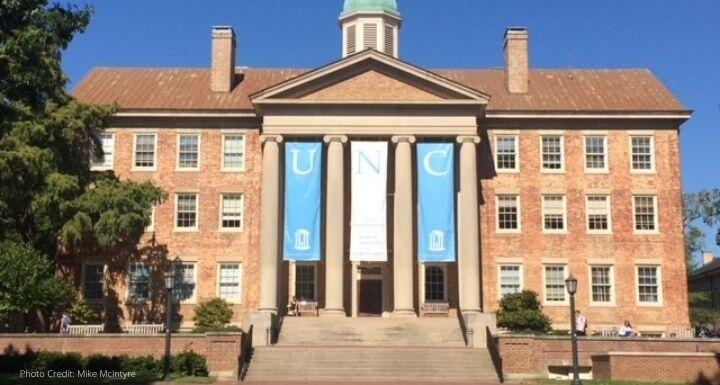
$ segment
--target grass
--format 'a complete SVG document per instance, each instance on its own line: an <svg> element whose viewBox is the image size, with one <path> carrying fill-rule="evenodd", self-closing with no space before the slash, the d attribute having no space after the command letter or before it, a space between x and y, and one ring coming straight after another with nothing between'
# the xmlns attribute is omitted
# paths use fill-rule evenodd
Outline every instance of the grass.
<svg viewBox="0 0 720 385"><path fill-rule="evenodd" d="M583 380L583 385L678 385L678 383L648 382L628 381L612 380ZM538 385L568 385L572 382L569 380L563 380L541 379L536 380L532 380L528 382L522 382L526 383Z"/></svg>
<svg viewBox="0 0 720 385"><path fill-rule="evenodd" d="M67 378L60 379L56 378L20 378L16 373L0 373L0 385L102 385L106 384L141 385L147 385L156 383L169 384L208 384L216 382L213 377L207 377L185 376L173 378L169 381L161 381L159 376L142 377L124 380L120 379L89 379Z"/></svg>

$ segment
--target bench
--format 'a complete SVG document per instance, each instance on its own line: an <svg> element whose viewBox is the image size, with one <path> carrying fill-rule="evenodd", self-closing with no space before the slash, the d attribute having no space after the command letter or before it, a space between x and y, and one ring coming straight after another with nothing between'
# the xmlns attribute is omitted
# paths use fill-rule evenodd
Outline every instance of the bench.
<svg viewBox="0 0 720 385"><path fill-rule="evenodd" d="M92 335L101 333L104 329L104 325L100 324L101 325L68 325L65 330L64 334L73 335Z"/></svg>
<svg viewBox="0 0 720 385"><path fill-rule="evenodd" d="M316 301L299 301L297 307L298 305L297 316L318 316L318 305Z"/></svg>
<svg viewBox="0 0 720 385"><path fill-rule="evenodd" d="M695 337L695 333L693 329L673 329L675 330L671 330L669 334L670 338L685 339L694 339Z"/></svg>
<svg viewBox="0 0 720 385"><path fill-rule="evenodd" d="M428 302L422 304L421 309L421 316L426 317L431 317L436 316L447 317L449 312L449 303L445 302Z"/></svg>
<svg viewBox="0 0 720 385"><path fill-rule="evenodd" d="M595 329L595 335L602 337L617 337L618 335L618 329L617 327L613 327L611 328L599 328Z"/></svg>
<svg viewBox="0 0 720 385"><path fill-rule="evenodd" d="M124 333L130 334L143 335L149 335L161 333L164 331L164 325L160 324L133 324L124 328Z"/></svg>

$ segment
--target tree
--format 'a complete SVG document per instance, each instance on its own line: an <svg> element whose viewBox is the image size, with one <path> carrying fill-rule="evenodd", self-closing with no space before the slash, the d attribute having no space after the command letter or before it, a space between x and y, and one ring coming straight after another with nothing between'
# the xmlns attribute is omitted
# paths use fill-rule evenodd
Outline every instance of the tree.
<svg viewBox="0 0 720 385"><path fill-rule="evenodd" d="M551 324L549 318L540 310L540 303L535 292L529 290L525 290L519 293L515 293L504 295L500 302L500 309L497 314L497 325L516 332L533 332L546 333L551 330Z"/></svg>
<svg viewBox="0 0 720 385"><path fill-rule="evenodd" d="M699 220L709 226L713 226L720 223L720 189L702 190L698 193L684 194L684 218L685 240L685 251L688 270L690 271L697 267L694 257L697 253L701 251L704 245L705 235L696 225ZM720 230L719 228L716 238L716 242L720 247Z"/></svg>
<svg viewBox="0 0 720 385"><path fill-rule="evenodd" d="M98 136L108 124L116 108L85 105L74 100L65 90L67 79L61 68L61 54L76 34L84 31L90 20L91 8L66 5L48 5L48 0L4 0L0 9L0 242L14 243L16 247L6 246L6 250L16 251L22 246L55 261L59 256L81 250L94 250L136 246L150 218L152 205L165 199L165 193L151 184L121 181L111 172L91 172L89 165L91 155L103 155Z"/></svg>

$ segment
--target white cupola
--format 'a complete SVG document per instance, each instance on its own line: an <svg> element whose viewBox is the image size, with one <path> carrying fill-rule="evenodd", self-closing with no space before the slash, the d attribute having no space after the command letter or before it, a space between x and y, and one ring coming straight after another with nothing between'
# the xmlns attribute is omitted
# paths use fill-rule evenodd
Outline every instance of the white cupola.
<svg viewBox="0 0 720 385"><path fill-rule="evenodd" d="M345 0L343 11L339 18L343 36L342 56L345 57L366 49L373 49L395 57L399 57L399 31L402 21L397 5L396 0Z"/></svg>

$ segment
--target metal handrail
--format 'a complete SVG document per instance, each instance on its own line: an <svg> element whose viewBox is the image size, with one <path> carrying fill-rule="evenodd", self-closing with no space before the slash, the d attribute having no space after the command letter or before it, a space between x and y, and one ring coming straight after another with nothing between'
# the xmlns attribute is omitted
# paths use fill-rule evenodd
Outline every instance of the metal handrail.
<svg viewBox="0 0 720 385"><path fill-rule="evenodd" d="M238 381L244 381L253 353L253 345L252 341L253 337L253 325L250 325L249 329L243 336L241 344L241 350L239 358L238 377Z"/></svg>

